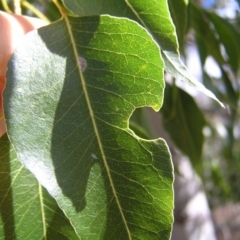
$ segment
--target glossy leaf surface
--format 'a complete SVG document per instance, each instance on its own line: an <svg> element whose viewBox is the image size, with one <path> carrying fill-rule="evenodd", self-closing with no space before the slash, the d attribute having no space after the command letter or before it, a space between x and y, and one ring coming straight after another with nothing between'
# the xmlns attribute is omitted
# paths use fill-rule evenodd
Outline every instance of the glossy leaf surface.
<svg viewBox="0 0 240 240"><path fill-rule="evenodd" d="M82 0L63 0L63 2L68 9L78 16L92 15L109 14L115 16L127 17L138 22L150 32L159 45L162 51L162 55L165 65L165 70L174 76L174 77L187 83L191 86L202 92L208 96L218 101L212 92L208 90L190 74L188 70L181 60L179 55L177 38L175 29L170 14L167 0L159 0L155 1L149 0L145 1L133 0L108 0L104 1L96 0L90 2Z"/></svg>
<svg viewBox="0 0 240 240"><path fill-rule="evenodd" d="M20 159L34 174L42 185L47 189L67 215L81 239L168 239L171 231L173 203L173 179L172 166L169 151L164 141L160 139L150 141L139 138L129 128L129 118L136 107L149 106L158 111L162 104L164 86L163 75L163 64L159 49L147 31L133 21L106 16L84 17L80 18L64 16L64 19L28 35L12 57L9 66L7 86L4 93L5 113L10 136Z"/></svg>

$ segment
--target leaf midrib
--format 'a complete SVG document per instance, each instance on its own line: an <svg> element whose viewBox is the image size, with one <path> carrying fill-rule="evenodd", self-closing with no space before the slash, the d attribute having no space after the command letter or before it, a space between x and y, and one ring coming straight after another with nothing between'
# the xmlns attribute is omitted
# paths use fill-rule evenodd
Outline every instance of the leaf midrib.
<svg viewBox="0 0 240 240"><path fill-rule="evenodd" d="M47 240L47 235L46 222L46 218L44 208L44 203L42 190L43 190L41 185L38 181L38 189L39 195L40 205L42 216L43 233L43 239L46 240Z"/></svg>
<svg viewBox="0 0 240 240"><path fill-rule="evenodd" d="M108 165L103 146L101 142L100 134L99 133L95 119L94 114L89 97L86 84L85 79L81 70L79 66L77 63L77 67L79 74L83 91L86 101L93 127L97 140L100 151L107 174L117 205L121 216L125 225L128 236L130 240L132 239L131 234L131 233L128 226L127 221L124 214L117 194L111 174L110 169ZM63 17L66 23L68 32L70 37L70 41L71 41L76 62L78 63L78 57L80 57L77 50L75 40L72 31L71 25L69 19L67 15L63 16Z"/></svg>

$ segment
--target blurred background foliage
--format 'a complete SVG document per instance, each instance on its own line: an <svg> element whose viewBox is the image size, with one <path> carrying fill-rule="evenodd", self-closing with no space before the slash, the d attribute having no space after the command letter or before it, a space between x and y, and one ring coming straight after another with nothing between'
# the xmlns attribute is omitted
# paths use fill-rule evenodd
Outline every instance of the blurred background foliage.
<svg viewBox="0 0 240 240"><path fill-rule="evenodd" d="M229 201L240 201L240 151L239 96L240 74L239 68L240 62L240 17L239 10L240 0L168 0L170 10L176 29L182 59L196 77L224 103L225 109L221 108L216 102L174 80L171 76L166 75L167 86L166 87L164 104L160 112L164 128L168 133L176 147L184 154L188 156L194 168L202 178L211 208ZM21 14L33 16L52 21L58 20L61 16L51 0L21 0ZM133 130L143 137L154 137L154 126L150 130L149 123L144 116L145 112L139 109L132 116L130 125ZM15 8L10 0L5 0L0 2L0 9L9 12Z"/></svg>
<svg viewBox="0 0 240 240"><path fill-rule="evenodd" d="M185 124L184 128L188 127L188 132L179 127L181 135L181 140L178 139L179 135L171 132L177 121L180 125L181 117L180 112L176 114L176 118L171 126L166 127L177 147L190 158L193 165L202 178L209 201L211 207L215 207L229 201L240 202L240 139L239 106L239 95L240 73L239 69L240 61L240 24L239 5L240 1L226 0L197 0L195 1L190 1L186 9L184 18L186 23L185 27L177 28L177 33L179 41L181 53L186 64L190 61L189 68L193 74L224 103L225 109L220 108L217 104L198 93L190 93L187 99L178 94L175 107L181 102L184 110L177 109L188 118L192 118L192 123ZM189 136L192 132L192 142L194 146L199 151L190 150L191 145L181 145L177 142L182 142L186 143ZM172 15L177 12L174 8L174 4L175 0L170 0L170 8ZM167 95L164 104L169 104ZM167 115L163 112L164 118ZM176 21L175 16L172 21ZM186 136L182 136L184 131ZM185 0L180 1L186 3ZM194 50L197 54L193 54ZM195 100L197 104L193 104Z"/></svg>

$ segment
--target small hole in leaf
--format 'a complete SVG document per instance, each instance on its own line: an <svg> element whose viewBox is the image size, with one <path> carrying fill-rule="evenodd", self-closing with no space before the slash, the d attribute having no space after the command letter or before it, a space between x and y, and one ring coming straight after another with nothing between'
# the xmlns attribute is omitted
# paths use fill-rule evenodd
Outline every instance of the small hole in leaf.
<svg viewBox="0 0 240 240"><path fill-rule="evenodd" d="M146 107L142 108L137 108L133 113L130 119L129 126L132 131L138 136L141 138L146 139L148 140L153 139L160 137L162 131L161 130L161 117L159 113L155 112L152 108Z"/></svg>

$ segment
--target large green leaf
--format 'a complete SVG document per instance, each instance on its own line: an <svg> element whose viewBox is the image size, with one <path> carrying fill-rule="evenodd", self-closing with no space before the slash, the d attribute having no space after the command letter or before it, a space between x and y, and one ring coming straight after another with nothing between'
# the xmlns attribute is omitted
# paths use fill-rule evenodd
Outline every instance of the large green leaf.
<svg viewBox="0 0 240 240"><path fill-rule="evenodd" d="M149 31L162 49L162 55L165 65L166 71L172 74L174 77L187 83L191 86L202 92L208 96L218 101L212 92L208 90L190 74L188 70L179 57L177 38L175 28L172 21L169 10L167 0L158 0L154 1L150 0L141 1L137 0L107 0L103 1L99 0L90 1L80 0L63 0L63 2L68 9L78 16L92 15L109 14L115 16L120 16L129 18L137 21Z"/></svg>
<svg viewBox="0 0 240 240"><path fill-rule="evenodd" d="M23 166L17 158L16 153L9 141L6 135L0 138L0 150L1 154L0 159L0 216L1 214L0 223L0 239L24 239L28 240L37 239L78 239L72 227L67 219L57 205L55 201L39 184L34 176L26 169Z"/></svg>
<svg viewBox="0 0 240 240"><path fill-rule="evenodd" d="M177 53L178 45L174 26L172 22L168 8L167 0L161 0L153 1L149 0L145 1L129 0L109 0L103 1L97 0L89 2L82 0L63 0L63 2L68 9L72 11L75 15L79 16L94 15L109 14L114 16L125 17L132 19L137 21L151 32L161 46L161 50L173 52Z"/></svg>
<svg viewBox="0 0 240 240"><path fill-rule="evenodd" d="M164 87L163 72L163 64L159 49L146 30L133 21L107 16L84 17L78 18L65 16L64 19L28 35L10 60L7 85L4 94L5 113L9 134L21 161L32 171L39 181L57 201L70 220L81 239L168 239L171 231L173 203L173 180L172 165L168 149L164 141L160 139L150 141L139 138L129 128L129 119L135 108L146 106L159 110L162 104Z"/></svg>
<svg viewBox="0 0 240 240"><path fill-rule="evenodd" d="M171 138L178 148L189 157L195 169L201 174L201 160L202 148L204 139L203 132L203 128L206 123L202 111L198 107L193 98L188 94L182 90L174 86L167 85L165 93L165 99L164 104L162 108L162 112L163 120L164 127L171 137Z"/></svg>

